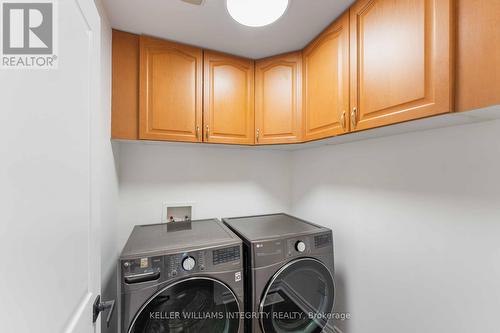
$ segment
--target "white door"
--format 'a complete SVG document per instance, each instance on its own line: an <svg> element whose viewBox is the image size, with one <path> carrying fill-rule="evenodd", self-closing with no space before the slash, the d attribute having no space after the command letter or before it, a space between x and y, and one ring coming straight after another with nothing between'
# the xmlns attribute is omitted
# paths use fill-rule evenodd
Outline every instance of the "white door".
<svg viewBox="0 0 500 333"><path fill-rule="evenodd" d="M58 69L45 70L17 69L0 70L0 306L0 331L18 333L99 332L100 323L92 324L92 305L100 290L100 263L98 207L95 162L95 114L99 106L100 24L98 13L93 0L57 0L57 11Z"/></svg>

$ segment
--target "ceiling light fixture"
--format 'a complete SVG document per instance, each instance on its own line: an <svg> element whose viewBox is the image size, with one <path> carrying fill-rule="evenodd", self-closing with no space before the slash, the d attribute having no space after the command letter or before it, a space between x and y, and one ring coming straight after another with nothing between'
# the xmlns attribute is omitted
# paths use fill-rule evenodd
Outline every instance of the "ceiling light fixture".
<svg viewBox="0 0 500 333"><path fill-rule="evenodd" d="M227 9L232 18L239 23L246 26L255 27L259 27L271 24L280 18L286 10L288 6L289 0L226 0Z"/></svg>

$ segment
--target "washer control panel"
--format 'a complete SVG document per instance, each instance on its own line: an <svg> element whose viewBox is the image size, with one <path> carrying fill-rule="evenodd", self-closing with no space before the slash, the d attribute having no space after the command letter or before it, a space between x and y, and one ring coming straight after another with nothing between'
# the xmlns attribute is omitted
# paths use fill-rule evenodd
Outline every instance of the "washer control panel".
<svg viewBox="0 0 500 333"><path fill-rule="evenodd" d="M237 260L240 260L241 256L240 251L240 246L232 246L234 247L223 248L215 250L212 253L213 261L213 265L217 265Z"/></svg>
<svg viewBox="0 0 500 333"><path fill-rule="evenodd" d="M316 235L314 238L314 245L316 249L317 249L329 246L332 244L332 234L330 233L325 233L327 234Z"/></svg>
<svg viewBox="0 0 500 333"><path fill-rule="evenodd" d="M241 245L229 246L212 249L201 250L184 252L165 256L164 258L164 262L167 278L173 278L190 274L208 272L216 269L219 270L225 265L229 268L241 263Z"/></svg>
<svg viewBox="0 0 500 333"><path fill-rule="evenodd" d="M161 276L162 264L162 257L145 257L141 258L126 260L121 261L122 269L122 275L125 283L130 284L140 283L158 280Z"/></svg>
<svg viewBox="0 0 500 333"><path fill-rule="evenodd" d="M190 271L194 268L196 264L196 260L192 257L190 256L186 256L182 261L182 268L186 271Z"/></svg>
<svg viewBox="0 0 500 333"><path fill-rule="evenodd" d="M206 251L196 251L192 252L188 252L170 255L164 257L166 270L167 270L167 277L172 278L190 273L201 272L205 270L206 255Z"/></svg>

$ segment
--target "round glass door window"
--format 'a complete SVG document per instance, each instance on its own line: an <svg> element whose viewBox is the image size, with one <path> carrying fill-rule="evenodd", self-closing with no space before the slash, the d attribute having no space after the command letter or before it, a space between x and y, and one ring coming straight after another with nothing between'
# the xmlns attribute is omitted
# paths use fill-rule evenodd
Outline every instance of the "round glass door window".
<svg viewBox="0 0 500 333"><path fill-rule="evenodd" d="M237 333L239 328L239 307L237 299L233 292L225 285L215 280L201 277L183 280L168 286L150 300L142 309L133 322L128 333L193 333L208 332Z"/></svg>
<svg viewBox="0 0 500 333"><path fill-rule="evenodd" d="M263 295L260 306L260 322L262 329L265 333L317 333L321 332L326 325L333 309L335 288L333 278L330 272L324 264L317 260L308 258L303 258L289 263L279 270L272 278Z"/></svg>

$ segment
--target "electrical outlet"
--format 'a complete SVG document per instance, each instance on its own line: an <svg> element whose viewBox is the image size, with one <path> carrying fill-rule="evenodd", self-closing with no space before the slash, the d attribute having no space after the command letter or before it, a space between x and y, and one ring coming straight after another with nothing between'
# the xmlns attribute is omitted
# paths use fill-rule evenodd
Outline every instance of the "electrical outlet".
<svg viewBox="0 0 500 333"><path fill-rule="evenodd" d="M178 221L176 222L183 221L190 221L193 217L193 211L194 203L190 202L175 203L169 202L163 203L162 216L162 223L171 222Z"/></svg>

